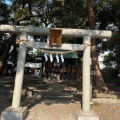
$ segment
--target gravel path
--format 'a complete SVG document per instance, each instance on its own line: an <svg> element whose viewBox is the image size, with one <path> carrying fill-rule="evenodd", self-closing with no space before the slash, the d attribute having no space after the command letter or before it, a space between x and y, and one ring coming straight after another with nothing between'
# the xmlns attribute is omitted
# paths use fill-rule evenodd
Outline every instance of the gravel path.
<svg viewBox="0 0 120 120"><path fill-rule="evenodd" d="M66 101L58 100L37 100L37 101L32 99L28 99L24 100L23 98L22 102L22 106L28 106L28 115L25 120L77 120L78 116L77 112L78 113L80 111L81 107L81 103L78 99L74 101L69 101L71 100ZM119 99L107 98L94 98L93 100L95 104L90 108L98 115L100 120L120 120L120 97ZM12 102L11 99L8 99L8 92L6 91L8 88L4 90L3 89L3 83L0 87L0 113L6 108L10 106ZM115 89L116 87L118 91L116 92L120 92L119 90L119 86L115 86ZM10 90L14 88L12 86L12 88Z"/></svg>
<svg viewBox="0 0 120 120"><path fill-rule="evenodd" d="M30 109L29 108L29 112L27 118L24 120L77 120L77 112L80 108L80 104L74 103L65 104L63 103L53 103L49 101L44 101L46 102L43 102L39 104L39 103L35 105L35 106Z"/></svg>
<svg viewBox="0 0 120 120"><path fill-rule="evenodd" d="M92 108L99 117L100 120L120 120L120 100L116 99L112 99L107 98L103 99L99 99L95 101L98 101L99 105L94 107L92 107Z"/></svg>
<svg viewBox="0 0 120 120"><path fill-rule="evenodd" d="M58 103L51 101L43 101L38 103L29 109L29 111L28 115L25 120L77 120L79 111L80 111L81 105L80 107L80 102L66 103ZM98 104L94 106L91 106L91 109L98 115L100 120L120 120L120 100L116 99L105 98L101 99L97 98L92 100Z"/></svg>

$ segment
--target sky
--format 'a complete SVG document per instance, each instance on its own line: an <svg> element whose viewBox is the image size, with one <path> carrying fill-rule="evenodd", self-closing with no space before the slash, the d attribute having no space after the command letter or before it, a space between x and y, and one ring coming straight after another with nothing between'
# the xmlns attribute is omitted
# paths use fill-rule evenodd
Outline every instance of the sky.
<svg viewBox="0 0 120 120"><path fill-rule="evenodd" d="M9 6L11 3L9 0L5 0L5 1Z"/></svg>

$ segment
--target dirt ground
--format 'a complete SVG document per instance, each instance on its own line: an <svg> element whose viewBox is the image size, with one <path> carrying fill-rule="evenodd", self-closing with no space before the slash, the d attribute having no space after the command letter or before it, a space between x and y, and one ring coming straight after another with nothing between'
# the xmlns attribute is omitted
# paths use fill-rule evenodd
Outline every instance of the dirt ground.
<svg viewBox="0 0 120 120"><path fill-rule="evenodd" d="M25 120L77 120L79 112L81 109L81 88L82 86L80 81L76 81L72 80L71 81L67 80L62 81L54 79L52 80L48 80L37 77L26 76L24 77L23 90L21 104L21 106L27 106L28 108L28 114ZM120 96L119 98L120 90L120 86L117 86L114 81L112 82L107 82L106 84L110 90L110 94L104 95L103 96L105 97L100 96L99 98L94 98L92 99L93 105L91 105L91 110L95 110L93 111L98 115L100 120L120 120L120 113L119 115L120 109ZM6 108L12 105L12 97L14 86L14 77L4 77L0 78L0 114ZM35 96L36 94L37 92L37 96Z"/></svg>

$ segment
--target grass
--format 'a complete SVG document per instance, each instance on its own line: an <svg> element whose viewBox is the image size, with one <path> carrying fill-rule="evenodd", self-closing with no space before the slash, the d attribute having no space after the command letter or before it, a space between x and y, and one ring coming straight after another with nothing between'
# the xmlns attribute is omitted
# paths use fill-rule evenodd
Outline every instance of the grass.
<svg viewBox="0 0 120 120"><path fill-rule="evenodd" d="M92 107L96 107L99 106L99 103L98 103L94 101L93 100L93 104L91 104Z"/></svg>

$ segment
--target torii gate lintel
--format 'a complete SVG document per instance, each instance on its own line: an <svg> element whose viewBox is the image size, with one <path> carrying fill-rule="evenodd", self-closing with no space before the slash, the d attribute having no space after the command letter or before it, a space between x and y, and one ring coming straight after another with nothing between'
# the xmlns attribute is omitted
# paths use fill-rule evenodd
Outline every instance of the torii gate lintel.
<svg viewBox="0 0 120 120"><path fill-rule="evenodd" d="M110 38L112 33L110 32L112 31L106 30L91 30L87 29L89 30L83 29L76 29L66 28L62 28L62 37L77 37L81 38L85 36L90 36L92 38ZM26 26L17 26L13 25L15 26L9 25L0 25L0 32L9 33L20 34L21 32L25 32L30 35L44 35L46 36L50 34L49 32L49 28L44 27L40 27Z"/></svg>

